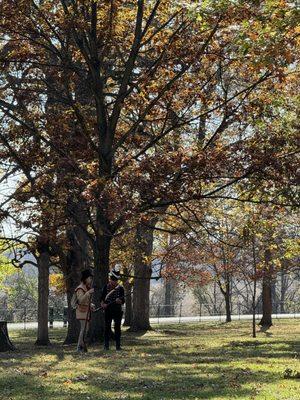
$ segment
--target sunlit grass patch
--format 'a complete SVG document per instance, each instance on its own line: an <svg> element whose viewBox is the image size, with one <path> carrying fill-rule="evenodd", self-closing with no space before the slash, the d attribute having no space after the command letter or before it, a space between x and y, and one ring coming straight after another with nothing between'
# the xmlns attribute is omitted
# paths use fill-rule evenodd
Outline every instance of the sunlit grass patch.
<svg viewBox="0 0 300 400"><path fill-rule="evenodd" d="M4 400L44 400L57 399L66 400L143 399L147 400L196 399L218 399L300 400L300 381L294 373L300 370L299 356L300 320L280 320L266 333L259 333L256 339L251 338L251 327L249 322L236 321L230 324L210 323L155 326L153 331L142 334L123 332L124 352L118 353L111 349L108 353L104 353L101 345L94 345L89 348L89 353L81 355L76 354L74 346L63 346L64 330L51 330L52 347L44 348L34 346L35 331L14 331L10 335L18 350L14 352L0 354L0 398Z"/></svg>

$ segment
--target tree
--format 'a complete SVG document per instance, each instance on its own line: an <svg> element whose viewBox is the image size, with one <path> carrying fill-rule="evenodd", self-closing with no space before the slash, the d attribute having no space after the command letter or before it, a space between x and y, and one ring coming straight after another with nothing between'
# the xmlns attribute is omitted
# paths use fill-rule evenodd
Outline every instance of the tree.
<svg viewBox="0 0 300 400"><path fill-rule="evenodd" d="M193 2L150 1L107 3L50 0L41 2L24 1L1 5L3 18L0 28L4 41L1 50L3 60L0 105L5 129L0 138L6 158L13 156L23 166L24 184L31 195L47 194L60 208L61 221L65 227L70 222L73 229L79 231L83 242L75 249L69 246L71 256L79 254L69 265L74 283L90 246L95 270L96 302L100 300L100 290L107 278L111 245L118 230L134 217L153 211L162 213L171 205L224 195L224 190L252 177L257 182L273 162L281 147L262 157L254 137L248 141L247 123L240 123L245 113L254 117L265 94L285 84L287 65L294 62L295 31L297 26L297 13L283 1L265 2L261 5L231 2L204 2L199 6ZM97 340L103 329L103 321L99 313L92 323L92 338ZM34 153L34 172L28 170L28 159ZM185 146L172 146L179 134ZM199 133L198 124L206 128L205 135ZM260 53L258 44L264 42L264 51ZM149 274L149 265L144 262L145 274ZM69 236L77 243L78 234ZM143 255L138 253L136 259L142 261ZM146 194L140 197L141 186Z"/></svg>

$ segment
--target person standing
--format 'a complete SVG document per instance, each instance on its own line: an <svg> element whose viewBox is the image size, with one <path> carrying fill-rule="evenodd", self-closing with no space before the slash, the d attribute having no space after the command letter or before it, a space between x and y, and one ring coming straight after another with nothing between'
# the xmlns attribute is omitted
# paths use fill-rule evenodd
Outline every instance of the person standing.
<svg viewBox="0 0 300 400"><path fill-rule="evenodd" d="M104 310L105 318L105 324L104 347L105 350L109 350L109 344L111 332L111 326L113 320L114 322L114 330L115 334L116 350L121 350L121 324L123 312L122 310L122 306L125 302L125 295L124 288L119 283L120 276L119 271L116 267L110 272L109 276L109 280L108 284L103 287L101 298L101 306Z"/></svg>
<svg viewBox="0 0 300 400"><path fill-rule="evenodd" d="M88 332L91 316L91 312L94 308L94 306L91 302L91 297L94 292L94 288L92 288L93 277L93 273L89 268L81 272L81 282L79 286L75 290L77 302L76 313L76 317L80 324L80 332L78 340L77 351L80 352L86 352L87 348L84 339L86 332Z"/></svg>

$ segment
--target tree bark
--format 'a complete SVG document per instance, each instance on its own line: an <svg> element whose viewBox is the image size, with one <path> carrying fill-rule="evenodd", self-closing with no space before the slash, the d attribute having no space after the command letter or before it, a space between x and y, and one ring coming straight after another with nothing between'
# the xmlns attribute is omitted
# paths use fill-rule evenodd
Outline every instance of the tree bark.
<svg viewBox="0 0 300 400"><path fill-rule="evenodd" d="M10 351L11 350L15 350L15 348L10 339L8 333L7 326L7 322L5 321L0 321L0 352Z"/></svg>
<svg viewBox="0 0 300 400"><path fill-rule="evenodd" d="M40 245L39 250L40 254L37 261L38 269L38 326L37 339L35 345L46 346L50 344L48 328L48 316L49 294L49 278L50 258L48 245Z"/></svg>
<svg viewBox="0 0 300 400"><path fill-rule="evenodd" d="M166 278L165 281L165 294L164 305L165 303L164 312L164 316L174 316L175 312L174 307L175 300L174 302L174 296L175 284L174 279L170 278Z"/></svg>
<svg viewBox="0 0 300 400"><path fill-rule="evenodd" d="M125 309L124 326L130 326L132 322L132 311L133 313L132 306L132 286L133 286L130 282L126 282L124 283L125 295Z"/></svg>
<svg viewBox="0 0 300 400"><path fill-rule="evenodd" d="M93 302L99 307L101 300L101 296L102 290L104 286L108 281L109 265L109 256L110 252L111 240L112 236L108 233L100 236L98 238L94 248L94 287L95 291L93 297ZM92 342L98 342L103 340L104 334L104 314L101 312L97 312L92 314L91 326L89 334L89 340ZM104 232L108 232L105 228Z"/></svg>
<svg viewBox="0 0 300 400"><path fill-rule="evenodd" d="M264 274L262 284L262 318L259 324L263 329L267 329L272 326L272 274L271 257L271 253L268 248L265 252L265 259L266 265L264 270Z"/></svg>
<svg viewBox="0 0 300 400"><path fill-rule="evenodd" d="M280 290L280 313L285 313L285 302L288 285L288 276L285 271L281 271L280 276L281 285Z"/></svg>
<svg viewBox="0 0 300 400"><path fill-rule="evenodd" d="M71 306L71 299L77 286L80 284L81 271L85 269L89 266L88 259L88 254L87 247L88 243L87 232L86 234L88 219L84 202L73 201L70 199L68 203L67 213L71 222L71 226L67 231L67 235L69 247L64 264L65 264L65 268L63 270L66 288L68 307L68 324L67 333L64 344L71 344L77 342L80 328L78 321L76 319L76 311Z"/></svg>
<svg viewBox="0 0 300 400"><path fill-rule="evenodd" d="M226 318L226 322L231 322L232 318L231 317L231 283L230 274L226 272L224 273L223 279L225 282L225 288L219 277L217 280L218 285L222 294L223 295L225 300ZM216 271L218 270L216 269L215 269Z"/></svg>
<svg viewBox="0 0 300 400"><path fill-rule="evenodd" d="M71 299L74 292L80 281L80 273L77 269L73 269L69 274L64 274L64 277L67 289L67 302L68 306L67 317L68 322L67 329L67 334L63 344L68 344L77 343L78 339L80 328L79 324L76 318L76 311L71 306Z"/></svg>
<svg viewBox="0 0 300 400"><path fill-rule="evenodd" d="M224 295L225 297L226 316L226 321L227 323L232 321L231 316L231 303L230 288L227 287L227 282L226 285L226 291Z"/></svg>
<svg viewBox="0 0 300 400"><path fill-rule="evenodd" d="M255 243L255 236L253 236L252 239L252 247L253 267L253 274L254 278L253 285L252 304L252 334L253 338L256 338L256 303L257 283L257 264L256 260Z"/></svg>
<svg viewBox="0 0 300 400"><path fill-rule="evenodd" d="M133 315L130 330L133 331L143 331L151 329L149 316L150 294L150 280L152 272L151 258L153 247L153 229L157 220L153 220L146 226L141 223L137 226L136 235L136 243L134 267L134 274L135 278L133 290Z"/></svg>

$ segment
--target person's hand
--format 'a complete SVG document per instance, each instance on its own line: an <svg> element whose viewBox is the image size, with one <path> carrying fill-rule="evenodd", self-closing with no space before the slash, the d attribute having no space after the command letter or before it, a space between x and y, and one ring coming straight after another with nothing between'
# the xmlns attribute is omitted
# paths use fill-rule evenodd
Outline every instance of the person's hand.
<svg viewBox="0 0 300 400"><path fill-rule="evenodd" d="M105 309L106 309L108 305L106 303L102 302L101 305L102 308Z"/></svg>
<svg viewBox="0 0 300 400"><path fill-rule="evenodd" d="M122 300L119 298L117 298L116 301L117 304L122 304Z"/></svg>
<svg viewBox="0 0 300 400"><path fill-rule="evenodd" d="M91 303L91 311L95 311L96 308L95 304Z"/></svg>
<svg viewBox="0 0 300 400"><path fill-rule="evenodd" d="M92 289L89 289L87 293L89 294L93 294L94 292L94 288L90 288Z"/></svg>

